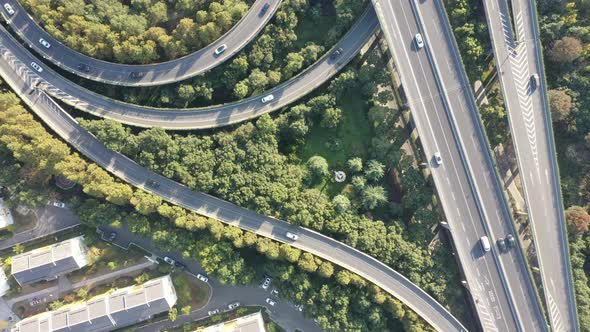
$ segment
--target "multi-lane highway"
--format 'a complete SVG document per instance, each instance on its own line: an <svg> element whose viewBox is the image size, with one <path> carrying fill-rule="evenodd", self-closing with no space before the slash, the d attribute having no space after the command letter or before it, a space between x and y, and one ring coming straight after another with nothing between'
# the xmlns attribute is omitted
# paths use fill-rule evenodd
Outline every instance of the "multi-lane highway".
<svg viewBox="0 0 590 332"><path fill-rule="evenodd" d="M224 35L214 42L200 50L181 58L161 63L141 65L130 65L114 63L98 60L80 53L59 42L37 24L21 5L18 0L7 0L2 3L9 3L16 12L10 16L4 9L0 9L10 25L32 48L46 59L63 69L85 78L105 83L128 86L150 86L171 83L187 79L203 73L226 61L252 41L271 19L281 3L281 0L258 0L253 3L250 9L240 21ZM226 51L219 55L215 55L214 50L223 44L227 45ZM39 41L41 37L50 43L50 47L46 48ZM140 73L144 75L140 78L133 78L131 73ZM81 68L81 64L90 67L88 71ZM270 6L263 11L265 5Z"/></svg>
<svg viewBox="0 0 590 332"><path fill-rule="evenodd" d="M143 168L130 159L107 148L91 134L86 131L42 90L33 88L41 78L15 55L11 51L11 45L4 45L3 39L0 43L0 75L35 113L53 130L62 138L87 157L119 178L131 184L161 197L167 201L204 215L278 241L287 243L348 269L374 283L403 302L439 331L466 331L461 323L442 306L426 293L401 275L377 260L340 242L310 230L292 225L284 221L265 216L203 193L192 191L183 185ZM285 235L287 231L299 234L297 241L290 241Z"/></svg>
<svg viewBox="0 0 590 332"><path fill-rule="evenodd" d="M512 12L506 0L485 0L484 4L504 100L508 112L510 126L522 182L542 277L543 288L550 324L554 331L579 331L568 250L568 245L552 129L547 99L539 33L537 27L536 7L532 0L512 0ZM532 77L536 73L540 79L537 87Z"/></svg>
<svg viewBox="0 0 590 332"><path fill-rule="evenodd" d="M373 9L369 7L350 30L337 44L334 48L343 48L342 54L336 58L331 57L331 51L297 76L270 90L261 95L222 105L196 109L156 109L130 104L104 97L85 89L61 76L46 66L37 74L43 78L42 84L48 93L77 108L97 116L108 118L127 124L142 127L160 127L166 129L201 129L225 126L251 119L278 109L287 105L306 95L325 82L342 68L355 56L371 37L379 26ZM34 62L42 64L4 29L0 26L0 41L33 70L30 64ZM269 94L274 94L274 101L264 104L260 101L261 97Z"/></svg>
<svg viewBox="0 0 590 332"><path fill-rule="evenodd" d="M439 1L424 1L404 0L397 2L373 0L383 30L395 60L426 155L430 157L437 151L441 153L443 164L439 166L432 162L432 173L450 229L483 329L487 331L543 331L547 329L522 253L518 247L503 254L495 244L496 240L515 233L494 169L487 145L477 114L470 87L465 76L443 8ZM488 235L492 243L492 251L486 254L481 250L480 237ZM420 32L425 44L423 49L418 47L414 37Z"/></svg>

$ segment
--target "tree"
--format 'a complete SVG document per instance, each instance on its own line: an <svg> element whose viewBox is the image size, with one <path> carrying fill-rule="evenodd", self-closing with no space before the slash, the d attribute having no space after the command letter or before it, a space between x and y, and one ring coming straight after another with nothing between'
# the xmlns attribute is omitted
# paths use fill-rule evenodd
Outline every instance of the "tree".
<svg viewBox="0 0 590 332"><path fill-rule="evenodd" d="M350 205L351 205L349 200L346 196L342 195L337 195L333 198L332 202L336 211L341 214L345 212L350 209Z"/></svg>
<svg viewBox="0 0 590 332"><path fill-rule="evenodd" d="M190 305L186 305L181 308L181 313L184 315L190 315L191 311L191 309L192 309Z"/></svg>
<svg viewBox="0 0 590 332"><path fill-rule="evenodd" d="M178 311L176 307L174 307L170 309L168 313L168 319L171 321L175 321L177 319L178 315Z"/></svg>
<svg viewBox="0 0 590 332"><path fill-rule="evenodd" d="M358 192L359 192L363 191L366 185L366 179L362 176L353 176L351 182L352 185L354 189Z"/></svg>
<svg viewBox="0 0 590 332"><path fill-rule="evenodd" d="M22 254L24 251L25 250L24 245L20 244L22 243L17 243L13 248L13 252L18 255L18 254Z"/></svg>
<svg viewBox="0 0 590 332"><path fill-rule="evenodd" d="M583 50L582 43L577 38L573 37L563 37L562 39L555 41L548 53L550 59L555 62L562 63L571 63L581 55Z"/></svg>
<svg viewBox="0 0 590 332"><path fill-rule="evenodd" d="M366 186L362 192L361 203L365 209L371 210L386 202L387 202L387 198L385 189L381 186Z"/></svg>
<svg viewBox="0 0 590 332"><path fill-rule="evenodd" d="M323 261L319 267L318 272L319 275L324 278L328 278L332 276L334 272L334 267L331 263L327 261Z"/></svg>
<svg viewBox="0 0 590 332"><path fill-rule="evenodd" d="M376 160L371 160L367 162L366 168L364 174L367 179L374 182L378 182L384 175L385 169L385 165Z"/></svg>
<svg viewBox="0 0 590 332"><path fill-rule="evenodd" d="M321 120L320 125L325 128L336 128L340 123L342 116L342 111L340 108L336 108L330 107L325 110L322 116Z"/></svg>
<svg viewBox="0 0 590 332"><path fill-rule="evenodd" d="M361 158L357 157L350 159L347 162L347 166L350 171L354 173L356 173L362 171L363 167L363 162Z"/></svg>
<svg viewBox="0 0 590 332"><path fill-rule="evenodd" d="M566 120L569 116L571 112L572 106L572 98L568 95L566 91L562 90L552 89L548 91L549 102L553 122L558 122Z"/></svg>
<svg viewBox="0 0 590 332"><path fill-rule="evenodd" d="M590 223L590 216L586 210L582 207L578 206L571 206L566 210L565 215L569 230L572 235L577 236L585 234L588 230Z"/></svg>
<svg viewBox="0 0 590 332"><path fill-rule="evenodd" d="M308 159L307 166L313 178L320 178L329 176L329 168L328 163L325 158L324 158L320 156L313 156Z"/></svg>
<svg viewBox="0 0 590 332"><path fill-rule="evenodd" d="M185 107L196 98L196 93L194 88L192 85L184 84L183 84L178 87L177 93L179 97L183 102L183 107Z"/></svg>

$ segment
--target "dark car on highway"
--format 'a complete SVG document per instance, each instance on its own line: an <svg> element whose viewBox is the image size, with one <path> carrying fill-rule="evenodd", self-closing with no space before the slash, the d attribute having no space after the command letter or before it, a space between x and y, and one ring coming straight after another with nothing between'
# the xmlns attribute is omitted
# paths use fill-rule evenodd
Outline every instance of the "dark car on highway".
<svg viewBox="0 0 590 332"><path fill-rule="evenodd" d="M81 63L77 65L78 69L84 72L90 72L91 67L90 66L86 64Z"/></svg>
<svg viewBox="0 0 590 332"><path fill-rule="evenodd" d="M333 52L330 57L332 58L330 59L335 59L339 57L342 54L343 50L342 48L339 48Z"/></svg>
<svg viewBox="0 0 590 332"><path fill-rule="evenodd" d="M130 75L131 78L136 79L140 78L144 76L144 73L142 72L132 72Z"/></svg>
<svg viewBox="0 0 590 332"><path fill-rule="evenodd" d="M260 11L260 15L262 15L266 14L266 13L270 7L270 4L269 3L265 3L261 9Z"/></svg>

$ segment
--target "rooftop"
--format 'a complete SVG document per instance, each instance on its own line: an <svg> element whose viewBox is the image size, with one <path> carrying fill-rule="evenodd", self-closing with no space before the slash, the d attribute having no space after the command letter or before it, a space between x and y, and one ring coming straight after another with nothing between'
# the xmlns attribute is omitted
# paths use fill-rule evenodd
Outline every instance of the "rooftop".
<svg viewBox="0 0 590 332"><path fill-rule="evenodd" d="M62 242L23 253L12 257L12 261L11 272L14 277L21 285L33 283L38 281L52 279L62 274L70 272L85 266L87 263L83 241L83 237L79 236Z"/></svg>
<svg viewBox="0 0 590 332"><path fill-rule="evenodd" d="M12 328L12 332L43 332L66 331L90 331L95 332L108 331L132 325L141 321L148 319L153 315L167 311L175 305L177 297L170 276L166 276L146 282L142 285L123 288L92 298L86 302L67 305L55 311L46 312L22 320Z"/></svg>
<svg viewBox="0 0 590 332"><path fill-rule="evenodd" d="M260 312L257 312L252 314L234 319L229 321L210 326L198 331L203 332L266 332L264 325L264 321Z"/></svg>

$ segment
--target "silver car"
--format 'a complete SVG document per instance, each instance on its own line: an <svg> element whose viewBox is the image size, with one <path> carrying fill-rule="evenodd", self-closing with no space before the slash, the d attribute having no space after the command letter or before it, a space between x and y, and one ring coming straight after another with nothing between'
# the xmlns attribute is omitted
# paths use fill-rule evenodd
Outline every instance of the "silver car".
<svg viewBox="0 0 590 332"><path fill-rule="evenodd" d="M35 69L36 71L40 73L43 72L43 68L35 62L31 62L31 67Z"/></svg>
<svg viewBox="0 0 590 332"><path fill-rule="evenodd" d="M420 49L424 47L424 43L422 37L420 33L417 33L415 36L415 41L418 48Z"/></svg>
<svg viewBox="0 0 590 332"><path fill-rule="evenodd" d="M45 48L49 49L51 46L51 44L49 42L42 38L40 38L39 40L39 44L40 42Z"/></svg>
<svg viewBox="0 0 590 332"><path fill-rule="evenodd" d="M6 11L9 15L14 15L15 12L11 5L7 3L6 2L3 6Z"/></svg>

